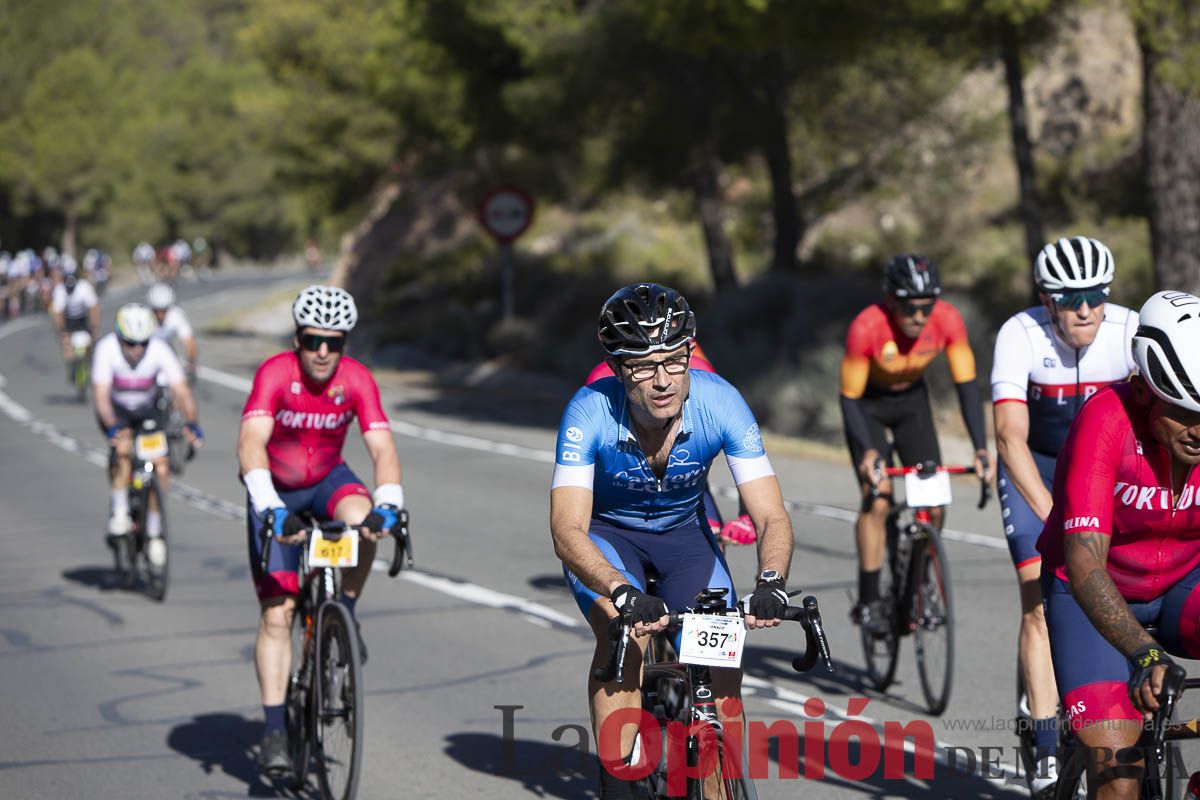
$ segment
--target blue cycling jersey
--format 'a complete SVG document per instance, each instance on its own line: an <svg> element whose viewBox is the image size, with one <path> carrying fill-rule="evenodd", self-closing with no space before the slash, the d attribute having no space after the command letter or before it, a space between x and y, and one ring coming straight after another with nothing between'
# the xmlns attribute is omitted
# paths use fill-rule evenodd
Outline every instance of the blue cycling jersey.
<svg viewBox="0 0 1200 800"><path fill-rule="evenodd" d="M553 487L578 486L594 491L592 517L627 530L659 533L695 521L701 513L702 498L711 461L722 448L737 484L773 474L754 416L736 388L714 373L691 370L691 391L683 406L682 421L664 474L660 479L650 467L631 425L626 391L617 377L602 379L580 389L567 406L559 429Z"/></svg>

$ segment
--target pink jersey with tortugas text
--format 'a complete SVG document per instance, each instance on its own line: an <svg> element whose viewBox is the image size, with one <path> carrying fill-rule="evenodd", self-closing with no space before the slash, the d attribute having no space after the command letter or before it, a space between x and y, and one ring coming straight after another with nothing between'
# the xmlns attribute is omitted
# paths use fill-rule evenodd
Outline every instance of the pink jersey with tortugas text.
<svg viewBox="0 0 1200 800"><path fill-rule="evenodd" d="M243 411L243 420L260 416L273 416L274 426L267 448L272 478L278 488L286 490L306 487L317 483L334 467L343 462L342 450L351 421L357 416L362 431L389 430L389 422L382 408L377 385L365 365L343 355L333 376L324 385L316 385L303 374L297 353L285 352L267 359L256 372L252 389Z"/></svg>
<svg viewBox="0 0 1200 800"><path fill-rule="evenodd" d="M1192 468L1177 498L1172 497L1170 478L1171 454L1153 438L1147 426L1147 408L1136 401L1131 383L1122 383L1102 389L1082 406L1058 459L1053 490L1054 505L1037 545L1044 558L1044 565L1065 581L1064 537L1093 531L1112 536L1106 567L1118 590L1129 601L1145 601L1157 598L1200 564L1200 468Z"/></svg>

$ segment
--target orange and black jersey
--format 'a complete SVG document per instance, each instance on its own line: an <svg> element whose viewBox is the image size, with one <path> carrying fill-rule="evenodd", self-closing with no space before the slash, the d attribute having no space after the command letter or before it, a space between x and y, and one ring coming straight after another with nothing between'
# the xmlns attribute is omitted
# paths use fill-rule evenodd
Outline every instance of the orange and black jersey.
<svg viewBox="0 0 1200 800"><path fill-rule="evenodd" d="M980 451L985 445L981 399L977 385L975 360L960 313L946 301L937 300L921 333L914 339L905 336L895 322L887 306L882 303L873 304L859 313L850 325L840 372L841 403L847 434L853 444L852 451L874 449L885 452L885 442L874 442L865 416L868 412L860 401L876 398L897 397L920 385L925 371L940 352L946 353L950 371L958 393L961 410L975 448Z"/></svg>
<svg viewBox="0 0 1200 800"><path fill-rule="evenodd" d="M872 395L903 391L913 386L940 352L946 352L953 380L957 384L976 380L975 361L960 312L947 302L938 299L921 334L915 339L908 338L897 327L886 305L877 303L861 311L851 324L847 335L845 352L841 366L841 395L857 400L867 394Z"/></svg>

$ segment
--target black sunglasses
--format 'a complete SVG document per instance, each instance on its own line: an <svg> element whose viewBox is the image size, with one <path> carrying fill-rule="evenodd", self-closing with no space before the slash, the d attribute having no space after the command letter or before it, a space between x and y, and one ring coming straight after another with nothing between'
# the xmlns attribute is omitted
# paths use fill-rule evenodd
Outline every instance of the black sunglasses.
<svg viewBox="0 0 1200 800"><path fill-rule="evenodd" d="M898 309L902 315L911 317L920 313L927 317L931 315L933 309L937 301L925 304L918 304L907 301L898 303Z"/></svg>
<svg viewBox="0 0 1200 800"><path fill-rule="evenodd" d="M329 352L340 352L344 349L346 338L345 336L324 336L308 333L310 334L299 334L298 338L301 348L307 351L318 352L322 344L326 345Z"/></svg>
<svg viewBox="0 0 1200 800"><path fill-rule="evenodd" d="M1110 291L1109 286L1099 288L1087 289L1049 294L1055 304L1071 310L1078 310L1085 302L1091 309L1105 303Z"/></svg>
<svg viewBox="0 0 1200 800"><path fill-rule="evenodd" d="M118 337L121 343L127 347L132 348L142 348L148 346L148 341L132 341L122 337Z"/></svg>

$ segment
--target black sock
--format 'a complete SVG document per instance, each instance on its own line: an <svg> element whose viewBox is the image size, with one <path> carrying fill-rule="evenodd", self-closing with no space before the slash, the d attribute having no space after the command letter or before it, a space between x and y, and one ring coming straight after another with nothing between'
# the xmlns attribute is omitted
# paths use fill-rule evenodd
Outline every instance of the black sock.
<svg viewBox="0 0 1200 800"><path fill-rule="evenodd" d="M879 599L880 593L879 589L881 569L877 569L872 571L867 571L860 569L858 575L859 599L859 603L867 604Z"/></svg>
<svg viewBox="0 0 1200 800"><path fill-rule="evenodd" d="M264 716L266 721L265 730L267 734L277 731L285 731L285 707L283 703L278 705L263 705Z"/></svg>
<svg viewBox="0 0 1200 800"><path fill-rule="evenodd" d="M634 786L632 781L622 780L614 776L600 764L600 779L601 787L600 796L601 800L637 800L633 790Z"/></svg>

